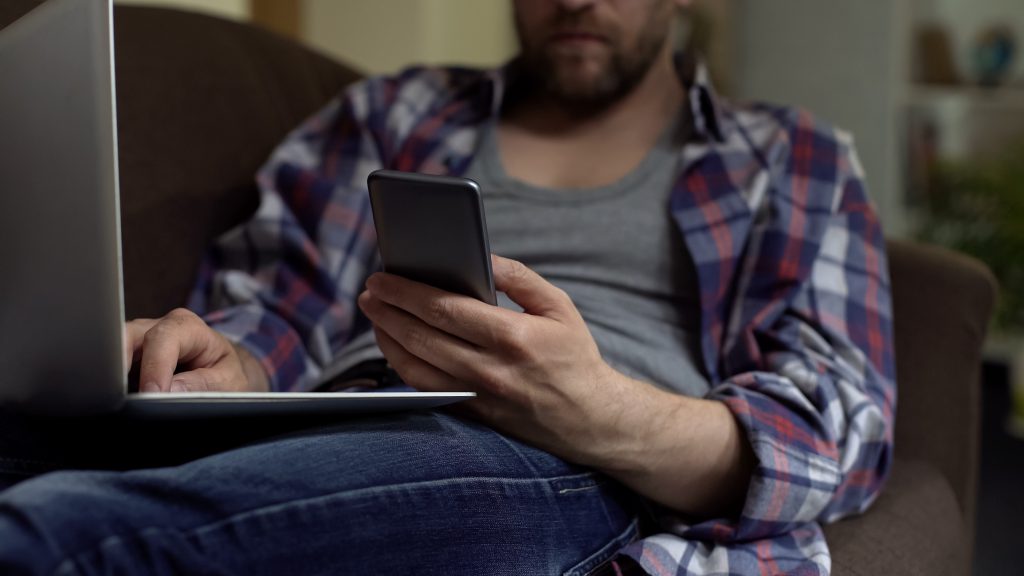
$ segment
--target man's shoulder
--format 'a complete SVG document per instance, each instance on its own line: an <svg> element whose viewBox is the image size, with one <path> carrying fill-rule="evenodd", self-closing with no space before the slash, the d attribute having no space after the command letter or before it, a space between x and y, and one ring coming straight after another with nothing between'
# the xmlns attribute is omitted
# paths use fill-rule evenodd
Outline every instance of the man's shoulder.
<svg viewBox="0 0 1024 576"><path fill-rule="evenodd" d="M409 106L414 110L428 110L434 108L439 103L446 103L465 96L467 91L473 88L490 84L495 74L495 70L452 66L430 66L418 65L405 68L395 73L370 76L348 88L350 97L363 99L370 109L377 112L385 111L397 105Z"/></svg>
<svg viewBox="0 0 1024 576"><path fill-rule="evenodd" d="M831 166L835 168L846 168L854 149L853 138L850 133L829 121L804 108L763 102L748 102L736 103L728 102L722 105L728 116L733 120L745 139L774 164L787 163L810 163L816 165L811 167Z"/></svg>
<svg viewBox="0 0 1024 576"><path fill-rule="evenodd" d="M863 189L864 173L856 153L852 135L828 121L803 108L758 102L736 104L723 103L723 115L732 121L739 145L750 152L750 161L759 163L767 171L771 185L768 189L769 197L784 198L791 208L827 214L838 208L840 196L851 182Z"/></svg>
<svg viewBox="0 0 1024 576"><path fill-rule="evenodd" d="M500 73L493 70L453 67L416 66L388 75L372 76L350 87L343 97L343 107L348 110L348 118L357 124L374 141L381 161L386 165L394 165L400 158L405 167L419 166L435 148L432 144L450 135L455 125L478 123L490 114Z"/></svg>
<svg viewBox="0 0 1024 576"><path fill-rule="evenodd" d="M826 119L805 108L759 101L749 102L723 102L723 109L748 136L754 136L763 141L780 141L792 147L800 145L815 145L825 148L841 150L852 147L852 137L850 133Z"/></svg>

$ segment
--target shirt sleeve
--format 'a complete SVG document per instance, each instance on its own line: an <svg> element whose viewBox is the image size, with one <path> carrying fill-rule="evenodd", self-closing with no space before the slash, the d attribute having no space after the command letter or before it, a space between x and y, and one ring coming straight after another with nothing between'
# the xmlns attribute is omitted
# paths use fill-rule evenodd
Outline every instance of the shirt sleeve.
<svg viewBox="0 0 1024 576"><path fill-rule="evenodd" d="M378 268L375 234L366 186L367 174L380 166L380 150L365 121L370 114L369 91L365 83L352 87L299 127L278 147L256 177L261 199L253 217L217 240L205 259L189 305L214 328L249 351L261 364L269 376L272 391L305 391L317 386L321 374L347 340L369 326L354 304L367 276Z"/></svg>
<svg viewBox="0 0 1024 576"><path fill-rule="evenodd" d="M776 268L755 267L757 295L750 286L736 308L753 311L736 339L731 364L744 366L712 388L708 397L725 402L743 429L757 459L740 519L711 521L687 527L685 535L696 539L730 542L776 537L814 521L830 521L865 510L879 493L891 465L895 392L890 293L883 234L866 192L852 143L840 133L831 206L818 221L816 233L793 234L794 214L773 224L786 232L768 231L761 239L762 258L772 241L779 246L770 259ZM779 270L788 267L798 275Z"/></svg>

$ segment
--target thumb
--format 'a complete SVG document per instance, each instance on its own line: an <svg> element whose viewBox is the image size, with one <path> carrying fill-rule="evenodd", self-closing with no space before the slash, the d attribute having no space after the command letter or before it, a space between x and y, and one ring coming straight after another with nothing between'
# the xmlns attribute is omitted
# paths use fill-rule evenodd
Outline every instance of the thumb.
<svg viewBox="0 0 1024 576"><path fill-rule="evenodd" d="M562 317L573 307L567 295L560 289L520 262L492 254L492 267L496 290L503 292L514 302L523 308L526 313L543 316Z"/></svg>
<svg viewBox="0 0 1024 576"><path fill-rule="evenodd" d="M169 392L226 392L232 389L231 383L227 382L223 370L215 368L200 368L179 373L172 376Z"/></svg>

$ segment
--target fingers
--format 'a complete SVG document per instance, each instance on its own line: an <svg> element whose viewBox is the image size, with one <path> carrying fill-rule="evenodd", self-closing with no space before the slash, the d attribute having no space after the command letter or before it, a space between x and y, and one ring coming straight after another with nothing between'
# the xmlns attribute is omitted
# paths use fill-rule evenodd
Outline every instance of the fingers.
<svg viewBox="0 0 1024 576"><path fill-rule="evenodd" d="M503 314L509 312L470 297L441 290L431 286L390 274L378 273L370 277L367 282L367 290L377 299L392 306L402 309L435 328L469 342L483 346L492 345L490 325L503 320Z"/></svg>
<svg viewBox="0 0 1024 576"><path fill-rule="evenodd" d="M401 345L381 330L375 327L377 342L388 361L406 384L423 392L457 392L474 391L478 394L477 398L447 406L444 408L460 416L478 419L487 412L485 402L485 394L466 383L434 367L404 350Z"/></svg>
<svg viewBox="0 0 1024 576"><path fill-rule="evenodd" d="M507 344L508 340L521 332L524 318L522 314L484 303L473 298L444 291L427 285L390 274L378 273L370 277L367 282L367 291L378 300L406 312L438 330L485 349L500 348ZM364 310L373 321L369 311Z"/></svg>
<svg viewBox="0 0 1024 576"><path fill-rule="evenodd" d="M359 306L373 322L379 333L383 333L400 346L402 350L440 370L458 377L465 377L464 373L468 368L481 363L484 359L475 345L428 324L412 314L380 300L369 292L363 292L358 299Z"/></svg>
<svg viewBox="0 0 1024 576"><path fill-rule="evenodd" d="M140 385L140 392L170 391L175 369L179 363L193 363L201 367L212 366L227 354L229 345L192 312L180 309L155 322L141 336ZM133 345L138 351L137 334L147 326L144 320L136 326L131 327Z"/></svg>
<svg viewBox="0 0 1024 576"><path fill-rule="evenodd" d="M492 254L492 267L496 290L503 292L513 301L522 307L526 313L539 316L546 316L560 319L570 315L575 309L566 293L520 262Z"/></svg>
<svg viewBox="0 0 1024 576"><path fill-rule="evenodd" d="M124 330L124 337L123 344L125 349L124 353L125 359L125 369L126 373L130 370L131 364L135 361L139 360L145 334L159 321L155 319L137 319L126 323Z"/></svg>
<svg viewBox="0 0 1024 576"><path fill-rule="evenodd" d="M431 392L459 391L467 389L457 379L422 360L405 350L400 344L381 329L374 327L377 343L391 366L399 375L405 383L419 390Z"/></svg>
<svg viewBox="0 0 1024 576"><path fill-rule="evenodd" d="M226 374L224 370L205 368L200 368L189 371L173 374L167 392L175 393L194 392L223 392L235 390L239 387L239 383L230 381L225 378Z"/></svg>

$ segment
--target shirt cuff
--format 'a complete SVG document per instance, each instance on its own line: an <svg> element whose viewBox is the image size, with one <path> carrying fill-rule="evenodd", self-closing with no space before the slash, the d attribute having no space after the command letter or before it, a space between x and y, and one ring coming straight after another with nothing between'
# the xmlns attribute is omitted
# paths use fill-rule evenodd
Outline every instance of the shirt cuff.
<svg viewBox="0 0 1024 576"><path fill-rule="evenodd" d="M711 391L707 398L721 401L728 407L743 429L756 460L740 518L713 520L690 526L685 531L687 536L704 540L723 542L768 538L784 534L806 523L815 521L830 502L842 479L836 444L823 440L802 413L792 409L779 400L764 393L764 389L779 385L776 375L746 374L724 383Z"/></svg>
<svg viewBox="0 0 1024 576"><path fill-rule="evenodd" d="M267 374L271 392L295 392L306 391L314 380L307 376L312 372L302 340L298 335L283 319L261 307L249 305L217 310L206 315L204 319L209 326L249 352L259 363Z"/></svg>

